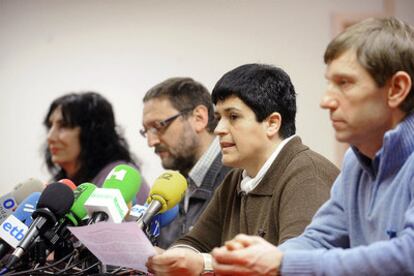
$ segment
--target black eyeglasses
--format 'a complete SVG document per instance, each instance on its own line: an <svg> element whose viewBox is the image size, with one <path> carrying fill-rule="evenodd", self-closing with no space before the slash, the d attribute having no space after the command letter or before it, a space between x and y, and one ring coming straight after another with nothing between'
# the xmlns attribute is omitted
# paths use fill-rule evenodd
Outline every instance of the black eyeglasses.
<svg viewBox="0 0 414 276"><path fill-rule="evenodd" d="M169 125L177 118L193 110L192 108L188 109L185 109L180 112L177 114L167 118L161 121L157 121L153 122L151 127L147 128L143 128L139 131L141 135L145 138L146 138L147 134L147 132L151 132L152 134L157 135L162 132L166 130Z"/></svg>

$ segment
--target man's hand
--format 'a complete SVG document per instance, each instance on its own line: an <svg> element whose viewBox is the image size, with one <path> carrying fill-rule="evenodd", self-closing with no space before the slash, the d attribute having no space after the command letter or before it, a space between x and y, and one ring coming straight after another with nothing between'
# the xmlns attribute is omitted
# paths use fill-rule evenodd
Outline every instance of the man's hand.
<svg viewBox="0 0 414 276"><path fill-rule="evenodd" d="M184 248L173 248L166 250L162 253L149 258L146 265L151 273L158 275L200 275L203 271L204 265L204 261L202 255L190 249Z"/></svg>
<svg viewBox="0 0 414 276"><path fill-rule="evenodd" d="M218 275L278 275L280 266L282 260L283 254L277 247L259 237L251 236L241 234L236 236L233 240L226 242L224 246L217 248L212 251L212 255L214 259L213 264L214 272Z"/></svg>

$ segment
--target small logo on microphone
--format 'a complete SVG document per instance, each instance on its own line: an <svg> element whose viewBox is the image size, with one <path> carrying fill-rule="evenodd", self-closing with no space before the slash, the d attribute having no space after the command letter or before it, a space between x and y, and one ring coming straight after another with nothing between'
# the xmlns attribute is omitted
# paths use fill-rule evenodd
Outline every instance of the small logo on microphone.
<svg viewBox="0 0 414 276"><path fill-rule="evenodd" d="M28 231L28 227L13 215L11 215L1 224L0 229L0 237L9 244L13 247L15 248L24 237Z"/></svg>
<svg viewBox="0 0 414 276"><path fill-rule="evenodd" d="M33 213L35 210L35 206L33 204L27 203L25 204L24 205L23 210L24 212Z"/></svg>
<svg viewBox="0 0 414 276"><path fill-rule="evenodd" d="M123 181L124 178L127 172L126 170L122 169L118 171L115 170L115 167L108 175L106 179L107 180L113 177L117 180L122 181Z"/></svg>

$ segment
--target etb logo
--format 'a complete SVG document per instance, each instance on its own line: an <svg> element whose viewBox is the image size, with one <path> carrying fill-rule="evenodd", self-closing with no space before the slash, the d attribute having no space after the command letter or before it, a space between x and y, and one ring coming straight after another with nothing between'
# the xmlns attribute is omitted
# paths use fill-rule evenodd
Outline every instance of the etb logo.
<svg viewBox="0 0 414 276"><path fill-rule="evenodd" d="M9 244L13 247L16 248L16 247L24 237L28 231L28 227L13 215L11 215L1 224L0 229L0 237Z"/></svg>

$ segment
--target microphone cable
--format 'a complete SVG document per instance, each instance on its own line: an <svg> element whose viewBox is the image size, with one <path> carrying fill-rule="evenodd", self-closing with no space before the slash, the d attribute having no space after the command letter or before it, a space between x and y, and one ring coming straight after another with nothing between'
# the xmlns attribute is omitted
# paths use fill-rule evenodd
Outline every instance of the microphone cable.
<svg viewBox="0 0 414 276"><path fill-rule="evenodd" d="M34 269L26 270L12 273L8 273L4 275L11 276L24 275L31 274L38 271L39 271L40 276L42 273L44 276L45 272L44 271L40 272L42 270L48 269L53 267L61 263L67 259L68 259L77 252L74 251L72 252L70 252L70 253L59 260L53 263L49 264L45 266L38 267Z"/></svg>
<svg viewBox="0 0 414 276"><path fill-rule="evenodd" d="M124 268L126 267L122 267L119 269L124 271L119 272L119 270L115 272L109 273L112 275L133 275L137 276L138 275L148 275L147 273L143 272L134 269Z"/></svg>
<svg viewBox="0 0 414 276"><path fill-rule="evenodd" d="M87 256L81 260L78 261L62 270L59 270L61 271L55 273L55 275L64 275L64 273L81 264L87 260L92 258L96 258L95 257L94 255L89 255ZM74 273L69 274L72 275L74 275ZM90 269L90 268L91 267L87 268ZM82 269L81 271L83 271Z"/></svg>
<svg viewBox="0 0 414 276"><path fill-rule="evenodd" d="M109 273L110 275L114 275L123 269L123 267L120 267L114 270Z"/></svg>
<svg viewBox="0 0 414 276"><path fill-rule="evenodd" d="M99 265L100 263L99 261L94 264L90 266L89 267L82 270L78 272L71 274L72 275L82 275L87 271Z"/></svg>

